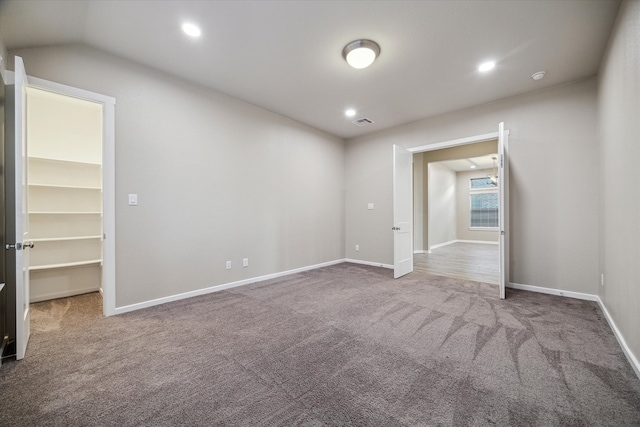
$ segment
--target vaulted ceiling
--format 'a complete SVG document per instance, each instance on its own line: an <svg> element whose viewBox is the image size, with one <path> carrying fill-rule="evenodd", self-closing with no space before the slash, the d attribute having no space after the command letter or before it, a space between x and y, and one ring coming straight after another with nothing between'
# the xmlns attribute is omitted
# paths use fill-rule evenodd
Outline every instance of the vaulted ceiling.
<svg viewBox="0 0 640 427"><path fill-rule="evenodd" d="M596 75L619 5L619 0L507 1L461 0L453 1L110 1L8 0L0 3L0 35L9 49L68 43L86 44L216 90L344 138L348 138L515 95ZM347 65L340 54L347 43L360 37L375 40L381 47L381 55L369 68L358 70ZM187 20L201 26L203 36L192 40L181 31L181 24ZM477 71L479 63L493 59L497 67L487 74ZM361 128L352 121L365 116L375 123ZM544 69L546 76L535 82L530 75ZM356 116L349 118L344 113L349 107L357 110Z"/></svg>

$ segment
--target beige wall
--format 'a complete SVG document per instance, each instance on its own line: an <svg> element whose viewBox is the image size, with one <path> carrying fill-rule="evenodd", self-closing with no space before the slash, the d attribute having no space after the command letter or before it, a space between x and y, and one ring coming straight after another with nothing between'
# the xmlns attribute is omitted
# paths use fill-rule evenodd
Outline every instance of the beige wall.
<svg viewBox="0 0 640 427"><path fill-rule="evenodd" d="M596 294L598 281L597 210L584 207L594 206L594 197L598 184L597 175L593 173L597 166L596 122L596 80L590 79L422 120L347 141L346 159L346 245L348 258L391 264L393 260L392 207L392 144L399 144L408 148L494 132L502 120L510 131L511 172L510 177L510 201L511 221L510 234L511 282L557 289ZM366 211L366 201L376 201L376 211ZM352 249L357 240L364 249L357 253Z"/></svg>
<svg viewBox="0 0 640 427"><path fill-rule="evenodd" d="M623 3L602 64L599 81L599 104L600 142L599 146L600 170L599 178L600 236L600 270L605 276L605 287L599 287L600 296L636 359L640 358L640 263L640 199L637 188L640 151L640 1L630 1Z"/></svg>
<svg viewBox="0 0 640 427"><path fill-rule="evenodd" d="M429 163L428 166L428 231L428 250L434 246L453 241L456 237L456 173L450 169L438 163Z"/></svg>
<svg viewBox="0 0 640 427"><path fill-rule="evenodd" d="M492 173L493 169L477 170L456 173L456 235L458 240L468 240L490 242L498 242L498 230L470 230L470 199L469 180L473 178L483 178Z"/></svg>
<svg viewBox="0 0 640 427"><path fill-rule="evenodd" d="M27 71L30 75L116 97L116 303L118 307L217 285L344 258L344 142L340 139L238 100L93 49L77 46L62 46L27 49L11 52L23 57ZM139 206L127 206L127 193L137 193ZM249 268L240 267L243 257L249 257ZM226 260L232 260L233 269L225 270Z"/></svg>

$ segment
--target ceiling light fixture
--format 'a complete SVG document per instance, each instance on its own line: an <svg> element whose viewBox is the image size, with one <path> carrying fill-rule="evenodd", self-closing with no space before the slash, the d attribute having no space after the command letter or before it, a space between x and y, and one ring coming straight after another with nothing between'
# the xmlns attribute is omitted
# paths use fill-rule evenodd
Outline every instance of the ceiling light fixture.
<svg viewBox="0 0 640 427"><path fill-rule="evenodd" d="M544 71L540 71L531 75L531 78L536 81L540 80L544 77L546 72Z"/></svg>
<svg viewBox="0 0 640 427"><path fill-rule="evenodd" d="M487 177L492 185L496 186L498 185L498 181L499 175L498 177L497 162L497 157L492 157L493 165L492 171L492 175L487 174Z"/></svg>
<svg viewBox="0 0 640 427"><path fill-rule="evenodd" d="M478 71L482 72L486 72L491 70L495 67L496 63L492 61L488 61L479 65L478 70Z"/></svg>
<svg viewBox="0 0 640 427"><path fill-rule="evenodd" d="M345 111L345 115L348 117L352 117L355 116L356 112L354 109L348 109Z"/></svg>
<svg viewBox="0 0 640 427"><path fill-rule="evenodd" d="M371 65L380 54L380 47L375 41L363 39L358 39L347 44L344 48L342 52L343 57L351 67L358 69L362 69Z"/></svg>
<svg viewBox="0 0 640 427"><path fill-rule="evenodd" d="M184 33L191 37L199 37L201 34L201 29L196 25L192 23L185 23L182 25L182 29Z"/></svg>

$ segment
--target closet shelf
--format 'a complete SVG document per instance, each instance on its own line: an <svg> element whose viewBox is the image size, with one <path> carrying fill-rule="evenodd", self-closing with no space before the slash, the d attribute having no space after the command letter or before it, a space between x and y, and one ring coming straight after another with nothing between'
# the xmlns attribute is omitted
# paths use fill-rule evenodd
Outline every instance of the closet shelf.
<svg viewBox="0 0 640 427"><path fill-rule="evenodd" d="M85 240L96 239L100 239L103 237L100 235L91 235L89 236L66 237L41 238L31 238L28 240L35 242L49 242L64 241Z"/></svg>
<svg viewBox="0 0 640 427"><path fill-rule="evenodd" d="M30 266L28 271L33 271L53 269L64 268L79 266L97 264L101 264L103 259L97 259L91 260L74 262L66 263L54 264L35 266Z"/></svg>
<svg viewBox="0 0 640 427"><path fill-rule="evenodd" d="M64 160L51 158L31 156L28 156L28 158L33 160L40 161L56 163L72 164L85 165L89 165L98 167L102 167L102 163L85 162L68 160Z"/></svg>
<svg viewBox="0 0 640 427"><path fill-rule="evenodd" d="M40 187L56 189L70 189L93 190L97 190L101 191L102 189L101 187L95 186L85 186L67 185L45 184L34 183L30 183L29 186L32 187Z"/></svg>
<svg viewBox="0 0 640 427"><path fill-rule="evenodd" d="M65 212L45 211L30 211L29 213L30 215L34 214L39 215L102 215L102 212L94 211L96 212Z"/></svg>

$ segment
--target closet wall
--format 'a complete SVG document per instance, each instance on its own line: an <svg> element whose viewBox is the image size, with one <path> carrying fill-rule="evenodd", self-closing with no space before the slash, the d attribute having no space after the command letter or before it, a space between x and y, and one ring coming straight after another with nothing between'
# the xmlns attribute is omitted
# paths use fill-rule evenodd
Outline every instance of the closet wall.
<svg viewBox="0 0 640 427"><path fill-rule="evenodd" d="M27 94L28 100L27 122L28 148L28 180L29 238L35 245L30 254L31 302L39 301L97 291L101 286L102 242L103 238L102 223L102 105L92 102L29 87Z"/></svg>

